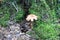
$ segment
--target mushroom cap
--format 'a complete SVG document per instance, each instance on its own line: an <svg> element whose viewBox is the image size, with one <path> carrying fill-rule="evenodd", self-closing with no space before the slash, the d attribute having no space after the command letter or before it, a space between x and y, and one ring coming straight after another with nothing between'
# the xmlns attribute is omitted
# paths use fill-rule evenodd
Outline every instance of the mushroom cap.
<svg viewBox="0 0 60 40"><path fill-rule="evenodd" d="M37 20L37 16L33 14L31 14L27 16L26 20L28 21L32 21Z"/></svg>

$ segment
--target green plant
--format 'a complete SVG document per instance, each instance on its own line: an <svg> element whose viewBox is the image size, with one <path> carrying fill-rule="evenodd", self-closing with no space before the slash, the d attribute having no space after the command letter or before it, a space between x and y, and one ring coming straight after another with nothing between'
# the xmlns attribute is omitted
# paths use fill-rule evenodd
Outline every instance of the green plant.
<svg viewBox="0 0 60 40"><path fill-rule="evenodd" d="M34 28L32 29L36 32L34 33L38 36L35 38L38 38L38 40L41 40L39 39L44 40L59 40L59 35L58 37L59 33L57 32L59 32L57 28L59 27L55 25L59 25L57 24L55 24L57 19L58 19L56 14L56 10L57 6L56 8L57 2L57 0L53 0L55 1L51 0L47 1L48 0L39 0L36 4L35 0L32 4L31 8L29 10L30 13L33 14L37 15L38 16L38 20L34 23L37 23L33 25ZM51 3L52 2L54 3Z"/></svg>

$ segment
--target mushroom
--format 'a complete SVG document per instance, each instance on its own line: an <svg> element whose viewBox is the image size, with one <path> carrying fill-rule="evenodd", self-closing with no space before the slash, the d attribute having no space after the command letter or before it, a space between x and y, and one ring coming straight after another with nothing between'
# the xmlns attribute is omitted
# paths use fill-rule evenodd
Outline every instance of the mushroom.
<svg viewBox="0 0 60 40"><path fill-rule="evenodd" d="M29 21L34 22L32 21L37 20L37 16L33 14L31 14L27 16L26 20Z"/></svg>
<svg viewBox="0 0 60 40"><path fill-rule="evenodd" d="M33 14L31 14L27 16L26 21L29 21L30 23L30 28L32 29L34 27L32 27L34 19L35 20L37 20L37 16Z"/></svg>

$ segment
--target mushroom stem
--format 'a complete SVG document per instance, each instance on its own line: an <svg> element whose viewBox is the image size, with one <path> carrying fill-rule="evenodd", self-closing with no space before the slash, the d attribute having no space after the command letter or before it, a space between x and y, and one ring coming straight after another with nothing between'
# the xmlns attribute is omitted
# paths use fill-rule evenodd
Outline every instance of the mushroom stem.
<svg viewBox="0 0 60 40"><path fill-rule="evenodd" d="M30 22L30 26L31 30L33 28L32 25L33 27L33 22Z"/></svg>

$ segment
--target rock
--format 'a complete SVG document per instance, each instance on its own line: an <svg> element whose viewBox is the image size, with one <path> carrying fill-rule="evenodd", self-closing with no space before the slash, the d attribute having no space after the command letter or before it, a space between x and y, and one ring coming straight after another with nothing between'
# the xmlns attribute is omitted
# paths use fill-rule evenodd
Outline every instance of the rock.
<svg viewBox="0 0 60 40"><path fill-rule="evenodd" d="M0 27L0 40L32 40L32 37L29 35L25 33L22 33L21 30L20 26L21 27L19 24L11 22L11 25L7 25L9 26L5 28L4 27ZM13 24L12 25L12 23L13 23Z"/></svg>
<svg viewBox="0 0 60 40"><path fill-rule="evenodd" d="M11 39L13 40L17 40L17 38L15 37L13 38Z"/></svg>
<svg viewBox="0 0 60 40"><path fill-rule="evenodd" d="M20 35L20 38L19 36L17 40L33 40L33 38L29 35L24 33ZM34 38L34 40L35 40L35 39Z"/></svg>
<svg viewBox="0 0 60 40"><path fill-rule="evenodd" d="M4 36L3 33L0 32L0 40L3 39Z"/></svg>

